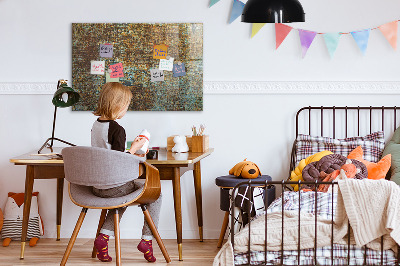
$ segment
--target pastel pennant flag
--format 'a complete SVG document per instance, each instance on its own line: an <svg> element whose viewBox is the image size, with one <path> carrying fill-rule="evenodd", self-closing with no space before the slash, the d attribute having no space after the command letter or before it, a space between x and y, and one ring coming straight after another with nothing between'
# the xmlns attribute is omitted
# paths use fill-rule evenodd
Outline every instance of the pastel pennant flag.
<svg viewBox="0 0 400 266"><path fill-rule="evenodd" d="M352 35L357 44L361 51L363 55L365 54L368 44L369 37L370 33L370 29L365 29L367 30L357 31L351 32Z"/></svg>
<svg viewBox="0 0 400 266"><path fill-rule="evenodd" d="M383 34L386 38L395 51L397 47L397 37L398 25L398 21L392 21L394 22L387 23L378 27Z"/></svg>
<svg viewBox="0 0 400 266"><path fill-rule="evenodd" d="M229 21L229 23L231 23L235 20L241 15L245 5L244 3L238 0L233 0L233 4L231 14Z"/></svg>
<svg viewBox="0 0 400 266"><path fill-rule="evenodd" d="M323 36L329 53L331 57L332 58L337 48L339 41L340 38L342 34L338 33L324 33Z"/></svg>
<svg viewBox="0 0 400 266"><path fill-rule="evenodd" d="M209 8L210 7L212 6L221 0L210 0Z"/></svg>
<svg viewBox="0 0 400 266"><path fill-rule="evenodd" d="M284 24L279 23L275 23L276 42L276 49L278 49L278 48L290 32L292 29L293 28Z"/></svg>
<svg viewBox="0 0 400 266"><path fill-rule="evenodd" d="M253 23L252 26L252 31L251 38L253 38L266 23Z"/></svg>
<svg viewBox="0 0 400 266"><path fill-rule="evenodd" d="M302 57L304 58L307 52L315 37L317 33L317 32L310 31L299 29L300 43L301 41L302 51Z"/></svg>

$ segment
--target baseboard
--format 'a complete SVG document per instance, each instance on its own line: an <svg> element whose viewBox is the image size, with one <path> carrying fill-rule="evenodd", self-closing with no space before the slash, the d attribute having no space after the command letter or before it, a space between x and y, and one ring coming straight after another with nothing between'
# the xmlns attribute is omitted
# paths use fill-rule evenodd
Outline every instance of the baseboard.
<svg viewBox="0 0 400 266"><path fill-rule="evenodd" d="M400 94L400 81L256 81L204 81L203 94L219 95L217 94ZM46 82L20 83L15 82L13 83L0 83L0 94L8 95L19 94L40 94L53 95L57 84L56 82L51 83Z"/></svg>

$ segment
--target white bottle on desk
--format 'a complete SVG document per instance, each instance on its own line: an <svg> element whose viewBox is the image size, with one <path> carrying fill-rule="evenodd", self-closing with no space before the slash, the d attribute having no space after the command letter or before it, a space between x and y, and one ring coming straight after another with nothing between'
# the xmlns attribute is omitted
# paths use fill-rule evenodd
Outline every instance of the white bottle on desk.
<svg viewBox="0 0 400 266"><path fill-rule="evenodd" d="M150 137L150 133L145 129L143 129L141 133L137 136L140 138L145 138L146 140L146 141L142 147L138 150L137 149L136 154L145 154L147 152L149 145Z"/></svg>

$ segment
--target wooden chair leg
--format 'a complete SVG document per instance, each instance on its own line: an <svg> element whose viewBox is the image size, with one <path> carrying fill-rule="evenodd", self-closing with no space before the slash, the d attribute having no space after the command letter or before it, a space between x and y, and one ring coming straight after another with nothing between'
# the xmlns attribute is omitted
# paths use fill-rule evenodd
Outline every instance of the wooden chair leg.
<svg viewBox="0 0 400 266"><path fill-rule="evenodd" d="M221 229L219 240L217 246L217 248L221 248L223 240L224 240L224 238L228 224L229 220L229 211L226 211L225 214L223 222Z"/></svg>
<svg viewBox="0 0 400 266"><path fill-rule="evenodd" d="M120 235L119 218L119 214L118 209L115 209L114 220L114 225L115 243L116 261L116 265L119 266L121 265L121 254L120 239Z"/></svg>
<svg viewBox="0 0 400 266"><path fill-rule="evenodd" d="M164 245L156 227L152 219L150 214L145 205L140 205L144 214L145 219L149 226L151 230L153 235L155 238L164 257L167 263L170 263L171 261L171 260L167 251Z"/></svg>
<svg viewBox="0 0 400 266"><path fill-rule="evenodd" d="M95 240L97 238L103 225L105 221L105 218L107 213L107 209L102 209L102 211L100 217L97 231L96 236ZM92 258L96 258L97 252L97 251L94 245L93 244L92 257Z"/></svg>
<svg viewBox="0 0 400 266"><path fill-rule="evenodd" d="M61 262L60 265L63 266L65 265L71 252L73 246L78 234L84 219L87 212L87 208L82 208L82 210L77 222L74 230L71 237L65 252Z"/></svg>

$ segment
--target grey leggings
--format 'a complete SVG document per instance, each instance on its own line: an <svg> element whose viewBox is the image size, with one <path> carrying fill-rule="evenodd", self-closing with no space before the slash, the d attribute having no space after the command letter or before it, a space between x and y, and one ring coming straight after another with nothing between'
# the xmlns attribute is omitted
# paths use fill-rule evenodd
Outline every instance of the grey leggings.
<svg viewBox="0 0 400 266"><path fill-rule="evenodd" d="M133 180L121 186L107 189L98 189L93 187L93 194L99 197L106 198L121 197L129 194L137 190L142 188L144 186L144 182ZM158 228L159 218L162 201L162 195L160 194L159 198L154 202L150 204L145 204L153 220L156 227ZM113 216L115 213L115 209L110 209L112 210L108 210L106 218L104 223L100 232L101 233L111 236L114 236L114 220ZM142 233L142 239L151 240L153 236L149 226L145 220L144 223ZM118 209L120 220L127 207L118 208Z"/></svg>

